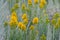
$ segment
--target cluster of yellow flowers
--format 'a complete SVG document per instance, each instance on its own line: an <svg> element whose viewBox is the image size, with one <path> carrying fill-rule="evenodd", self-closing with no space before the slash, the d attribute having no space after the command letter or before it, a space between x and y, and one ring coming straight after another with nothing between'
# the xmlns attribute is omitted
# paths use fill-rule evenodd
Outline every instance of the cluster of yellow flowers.
<svg viewBox="0 0 60 40"><path fill-rule="evenodd" d="M18 24L18 21L17 16L15 11L13 12L12 13L9 24L12 28L12 26L17 26L17 24L19 28L25 31L26 29L26 25L24 24L28 24L28 18L26 13L25 12L22 16L23 22L19 22ZM32 24L33 23L33 24L37 24L39 20L38 17L33 18ZM33 30L34 28L34 26L32 25L30 26L30 30Z"/></svg>
<svg viewBox="0 0 60 40"><path fill-rule="evenodd" d="M34 24L38 24L39 19L37 18L39 17L35 17L34 19L33 17L32 23ZM30 28L30 30L34 30L34 25L31 25Z"/></svg>
<svg viewBox="0 0 60 40"><path fill-rule="evenodd" d="M26 13L25 12L22 16L22 18L25 24L29 23L28 22L28 18Z"/></svg>
<svg viewBox="0 0 60 40"><path fill-rule="evenodd" d="M60 27L60 14L56 12L54 15L53 15L52 20L50 20L48 19L48 14L46 14L46 10L42 10L42 12L40 12L40 14L38 13L38 11L36 10L37 9L37 6L36 7L33 6L38 5L38 9L40 7L41 9L43 9L47 3L46 0L28 0L28 5L25 5L25 3L24 3L21 5L21 10L23 14L22 15L21 18L23 19L21 21L18 21L18 16L17 16L16 10L14 9L19 8L19 5L18 5L18 0L16 0L17 1L17 3L12 7L12 13L10 18L9 24L11 28L16 28L17 27L18 29L21 29L23 31L28 33L27 30L31 30L32 32L30 32L29 37L31 35L32 32L35 32L33 33L34 34L33 37L35 34L38 34L40 32L38 31L40 27L40 26L44 26L45 23L47 23L45 26L47 26L48 23L51 23L54 28L58 29ZM41 35L40 40L46 40L46 35L44 34ZM6 26L8 25L8 23L6 22L3 24ZM38 24L38 23L42 25L38 25L39 27L37 28L35 26L38 26L36 24ZM36 13L37 15L32 15L32 13ZM40 21L39 21L39 18L41 17ZM41 16L39 18L37 16ZM32 9L35 9L32 11ZM29 15L26 14L29 13ZM46 28L43 29L45 30ZM34 5L32 5L34 3ZM31 5L31 7L29 7ZM39 11L41 11L40 9ZM31 17L31 15L33 16ZM30 19L32 19L31 21ZM42 29L43 27L41 27ZM40 3L39 2L40 1ZM43 13L41 14L41 13ZM25 36L25 34L24 35ZM34 2L33 2L34 1ZM33 3L32 2L33 2ZM39 4L38 4L39 3ZM32 7L32 8L31 8ZM37 14L38 13L38 14ZM8 18L8 17L7 17ZM34 18L33 18L34 17ZM32 19L33 18L33 19ZM39 22L40 22L40 23ZM29 26L29 27L28 27ZM43 31L44 32L44 31ZM35 34L34 34L35 33ZM23 35L23 34L22 34ZM22 38L22 37L21 38ZM35 40L35 39L34 40Z"/></svg>
<svg viewBox="0 0 60 40"><path fill-rule="evenodd" d="M47 4L46 0L40 0L40 2L39 7L42 8ZM31 5L32 5L32 0L28 0L28 4ZM34 4L38 4L39 0L34 0Z"/></svg>
<svg viewBox="0 0 60 40"><path fill-rule="evenodd" d="M40 4L39 7L42 8L47 4L46 0L40 0Z"/></svg>
<svg viewBox="0 0 60 40"><path fill-rule="evenodd" d="M40 0L40 2L39 7L42 8L46 5L44 4L47 4L46 0ZM12 8L11 12L12 11L13 11L18 8L19 8L19 6L17 2ZM22 5L22 10L26 10L26 6L24 2ZM28 0L28 5L32 5L32 0ZM39 0L34 0L34 4L38 4L39 2Z"/></svg>
<svg viewBox="0 0 60 40"><path fill-rule="evenodd" d="M26 13L25 12L22 16L22 18L25 24L28 23L28 18ZM39 17L35 17L34 19L33 17L32 23L34 24L38 24L39 19L37 18ZM34 26L32 24L30 27L30 30L33 30L34 28Z"/></svg>
<svg viewBox="0 0 60 40"><path fill-rule="evenodd" d="M18 27L24 31L26 31L26 25L21 22L19 22L18 25Z"/></svg>
<svg viewBox="0 0 60 40"><path fill-rule="evenodd" d="M25 12L22 16L23 22L19 22L18 25L19 28L25 31L26 31L26 24L28 24L28 18L26 13Z"/></svg>
<svg viewBox="0 0 60 40"><path fill-rule="evenodd" d="M29 20L26 12L24 12L24 15L23 13L22 18L23 22L18 22L18 19L16 14L15 9L19 7L18 3L16 3L12 8L12 14L10 19L9 24L12 28L12 26L17 26L18 24L18 28L19 28L25 31L26 29L26 25L28 25L28 24L30 20ZM38 24L39 20L39 18L38 17L34 17L32 21L32 26L31 24L30 26L30 30L34 30L34 25L33 24ZM22 7L22 11L25 11L26 9L29 10L31 10L29 8L27 9L25 3L23 3L21 7ZM32 5L32 0L28 0L28 5ZM34 4L38 4L39 0L34 0ZM45 1L41 1L42 5L43 4L47 1L43 0Z"/></svg>
<svg viewBox="0 0 60 40"><path fill-rule="evenodd" d="M59 28L60 24L60 14L59 13L55 13L53 16L53 19L51 21L52 25L57 29Z"/></svg>
<svg viewBox="0 0 60 40"><path fill-rule="evenodd" d="M11 15L9 24L12 28L12 26L16 26L18 23L18 21L17 16L15 11L11 13L13 14Z"/></svg>

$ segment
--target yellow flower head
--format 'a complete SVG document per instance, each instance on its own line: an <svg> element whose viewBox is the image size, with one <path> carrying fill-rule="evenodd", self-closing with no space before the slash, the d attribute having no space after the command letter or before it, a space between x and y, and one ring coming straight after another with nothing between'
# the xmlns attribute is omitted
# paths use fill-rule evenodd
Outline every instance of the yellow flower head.
<svg viewBox="0 0 60 40"><path fill-rule="evenodd" d="M38 2L38 0L34 0L34 3L37 4Z"/></svg>
<svg viewBox="0 0 60 40"><path fill-rule="evenodd" d="M25 19L27 19L27 14L25 12L22 16L23 21Z"/></svg>
<svg viewBox="0 0 60 40"><path fill-rule="evenodd" d="M19 5L17 3L13 6L16 8L19 8Z"/></svg>
<svg viewBox="0 0 60 40"><path fill-rule="evenodd" d="M26 8L25 4L23 2L22 6L22 10L25 10Z"/></svg>
<svg viewBox="0 0 60 40"><path fill-rule="evenodd" d="M52 19L51 22L54 26L56 24L56 20L54 19Z"/></svg>
<svg viewBox="0 0 60 40"><path fill-rule="evenodd" d="M21 30L23 23L21 22L19 22L18 25L18 26Z"/></svg>
<svg viewBox="0 0 60 40"><path fill-rule="evenodd" d="M17 27L18 22L16 21L11 20L9 23L10 26L15 26L16 25Z"/></svg>
<svg viewBox="0 0 60 40"><path fill-rule="evenodd" d="M26 26L21 22L19 22L18 25L19 28L25 31L26 30Z"/></svg>
<svg viewBox="0 0 60 40"><path fill-rule="evenodd" d="M45 1L47 0L41 0L39 6L41 8L43 8L47 2Z"/></svg>
<svg viewBox="0 0 60 40"><path fill-rule="evenodd" d="M11 16L16 16L16 12L14 11L13 11Z"/></svg>
<svg viewBox="0 0 60 40"><path fill-rule="evenodd" d="M28 4L31 5L32 5L32 0L28 0Z"/></svg>
<svg viewBox="0 0 60 40"><path fill-rule="evenodd" d="M12 12L12 13L9 24L11 26L15 25L14 26L18 24L18 22L16 12Z"/></svg>
<svg viewBox="0 0 60 40"><path fill-rule="evenodd" d="M35 24L37 24L39 20L38 17L37 17L33 18L33 19L32 23Z"/></svg>
<svg viewBox="0 0 60 40"><path fill-rule="evenodd" d="M43 5L47 4L46 0L42 0L39 2L43 4Z"/></svg>
<svg viewBox="0 0 60 40"><path fill-rule="evenodd" d="M11 18L10 19L14 21L17 21L17 18L15 16L11 16Z"/></svg>
<svg viewBox="0 0 60 40"><path fill-rule="evenodd" d="M57 22L54 27L56 29L60 28L59 27L59 24Z"/></svg>
<svg viewBox="0 0 60 40"><path fill-rule="evenodd" d="M49 23L50 21L47 17L46 19L46 23Z"/></svg>
<svg viewBox="0 0 60 40"><path fill-rule="evenodd" d="M21 29L24 31L26 31L26 26L24 24L20 27L23 27Z"/></svg>
<svg viewBox="0 0 60 40"><path fill-rule="evenodd" d="M17 16L15 10L14 13L13 11L10 19L14 21L17 21Z"/></svg>
<svg viewBox="0 0 60 40"><path fill-rule="evenodd" d="M34 26L32 24L30 27L30 30L34 30Z"/></svg>
<svg viewBox="0 0 60 40"><path fill-rule="evenodd" d="M53 18L58 18L60 15L60 14L56 12L53 16Z"/></svg>
<svg viewBox="0 0 60 40"><path fill-rule="evenodd" d="M44 6L41 2L39 5L40 8L43 8Z"/></svg>
<svg viewBox="0 0 60 40"><path fill-rule="evenodd" d="M15 7L12 7L11 10L11 12L15 11Z"/></svg>
<svg viewBox="0 0 60 40"><path fill-rule="evenodd" d="M39 38L42 40L46 40L46 37L43 33L42 36Z"/></svg>
<svg viewBox="0 0 60 40"><path fill-rule="evenodd" d="M26 24L28 23L28 19L25 19L23 20L25 25Z"/></svg>

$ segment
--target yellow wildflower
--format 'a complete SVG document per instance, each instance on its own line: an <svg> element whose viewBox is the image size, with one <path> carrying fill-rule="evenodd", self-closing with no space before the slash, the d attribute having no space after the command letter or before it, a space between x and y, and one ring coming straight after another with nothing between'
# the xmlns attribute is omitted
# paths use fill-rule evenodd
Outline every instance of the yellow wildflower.
<svg viewBox="0 0 60 40"><path fill-rule="evenodd" d="M54 27L56 28L54 29L58 29L59 28L59 24L57 22Z"/></svg>
<svg viewBox="0 0 60 40"><path fill-rule="evenodd" d="M13 11L11 16L13 16L17 17L17 15L15 11Z"/></svg>
<svg viewBox="0 0 60 40"><path fill-rule="evenodd" d="M42 40L46 40L46 37L43 33L42 36L39 38Z"/></svg>
<svg viewBox="0 0 60 40"><path fill-rule="evenodd" d="M15 16L11 16L11 18L10 19L14 21L17 21L17 18Z"/></svg>
<svg viewBox="0 0 60 40"><path fill-rule="evenodd" d="M15 9L19 8L19 5L17 3L12 7L11 12L15 11Z"/></svg>
<svg viewBox="0 0 60 40"><path fill-rule="evenodd" d="M12 12L12 13L9 24L11 25L9 26L16 26L18 23L16 12Z"/></svg>
<svg viewBox="0 0 60 40"><path fill-rule="evenodd" d="M11 20L9 23L9 24L12 28L12 26L17 26L18 22L19 21L15 21Z"/></svg>
<svg viewBox="0 0 60 40"><path fill-rule="evenodd" d="M16 8L19 8L19 5L17 3L13 6Z"/></svg>
<svg viewBox="0 0 60 40"><path fill-rule="evenodd" d="M11 12L15 11L15 7L12 7L11 10Z"/></svg>
<svg viewBox="0 0 60 40"><path fill-rule="evenodd" d="M25 12L22 16L23 21L25 19L27 19L27 14Z"/></svg>
<svg viewBox="0 0 60 40"><path fill-rule="evenodd" d="M53 18L58 18L60 16L59 13L56 12L53 16Z"/></svg>
<svg viewBox="0 0 60 40"><path fill-rule="evenodd" d="M39 7L42 8L44 7L47 2L45 1L47 0L41 0L40 3Z"/></svg>
<svg viewBox="0 0 60 40"><path fill-rule="evenodd" d="M34 30L34 26L32 24L30 27L30 30Z"/></svg>
<svg viewBox="0 0 60 40"><path fill-rule="evenodd" d="M26 30L26 26L21 22L19 22L18 25L19 28L25 31Z"/></svg>
<svg viewBox="0 0 60 40"><path fill-rule="evenodd" d="M47 4L46 0L42 0L39 2L43 4L43 5Z"/></svg>
<svg viewBox="0 0 60 40"><path fill-rule="evenodd" d="M39 5L40 8L43 8L44 6L41 2Z"/></svg>
<svg viewBox="0 0 60 40"><path fill-rule="evenodd" d="M54 19L52 19L51 22L54 26L56 24L56 20Z"/></svg>
<svg viewBox="0 0 60 40"><path fill-rule="evenodd" d="M25 19L23 20L25 25L26 24L28 23L28 19Z"/></svg>
<svg viewBox="0 0 60 40"><path fill-rule="evenodd" d="M20 27L23 27L21 29L24 31L26 31L26 26L24 24Z"/></svg>
<svg viewBox="0 0 60 40"><path fill-rule="evenodd" d="M23 23L21 22L19 22L18 25L18 26L21 30Z"/></svg>
<svg viewBox="0 0 60 40"><path fill-rule="evenodd" d="M37 17L33 18L33 19L32 23L35 24L37 24L39 20L38 17Z"/></svg>
<svg viewBox="0 0 60 40"><path fill-rule="evenodd" d="M38 2L38 0L34 0L34 3L37 4Z"/></svg>
<svg viewBox="0 0 60 40"><path fill-rule="evenodd" d="M28 0L28 4L31 5L32 5L32 0Z"/></svg>
<svg viewBox="0 0 60 40"><path fill-rule="evenodd" d="M25 10L26 8L25 4L23 2L22 6L22 10Z"/></svg>
<svg viewBox="0 0 60 40"><path fill-rule="evenodd" d="M12 13L10 20L17 21L17 16L15 11L13 12Z"/></svg>

